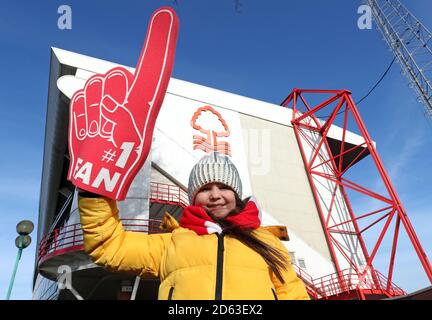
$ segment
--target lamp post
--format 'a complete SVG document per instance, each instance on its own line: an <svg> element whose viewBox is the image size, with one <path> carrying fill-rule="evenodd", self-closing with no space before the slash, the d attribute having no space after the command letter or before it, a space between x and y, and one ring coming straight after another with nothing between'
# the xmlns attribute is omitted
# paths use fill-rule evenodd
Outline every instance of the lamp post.
<svg viewBox="0 0 432 320"><path fill-rule="evenodd" d="M17 233L20 235L15 239L15 244L18 248L18 252L15 263L9 287L6 298L6 300L9 300L11 293L18 265L20 259L22 254L22 250L30 245L31 241L31 237L28 235L33 231L34 227L32 222L28 220L23 220L18 223L16 227Z"/></svg>

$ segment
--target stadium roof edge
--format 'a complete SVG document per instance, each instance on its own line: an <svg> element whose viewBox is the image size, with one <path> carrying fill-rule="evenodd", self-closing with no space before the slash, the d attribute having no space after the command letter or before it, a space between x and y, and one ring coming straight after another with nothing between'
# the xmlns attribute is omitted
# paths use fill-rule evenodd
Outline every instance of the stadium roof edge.
<svg viewBox="0 0 432 320"><path fill-rule="evenodd" d="M182 80L171 78L167 91L167 93L195 100L202 103L238 112L240 113L287 126L291 126L292 109L275 104L208 87ZM83 83L93 74L98 73L105 73L112 68L120 66L134 73L135 68L96 58L58 48L52 47L54 53L61 64L67 65L78 69L76 74L77 80ZM355 145L359 145L365 141L362 137L350 131L346 131L345 141ZM333 139L341 140L343 129L333 124L328 134Z"/></svg>

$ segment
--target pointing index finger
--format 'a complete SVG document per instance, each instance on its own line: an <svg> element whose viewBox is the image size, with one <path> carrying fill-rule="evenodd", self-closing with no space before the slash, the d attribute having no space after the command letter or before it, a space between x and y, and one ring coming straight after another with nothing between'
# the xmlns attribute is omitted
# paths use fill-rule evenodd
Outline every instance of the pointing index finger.
<svg viewBox="0 0 432 320"><path fill-rule="evenodd" d="M143 48L139 58L135 72L134 79L129 92L128 101L132 108L139 106L143 103L148 103L152 106L156 103L162 102L171 75L179 26L178 18L174 10L168 7L162 7L153 14L149 23Z"/></svg>

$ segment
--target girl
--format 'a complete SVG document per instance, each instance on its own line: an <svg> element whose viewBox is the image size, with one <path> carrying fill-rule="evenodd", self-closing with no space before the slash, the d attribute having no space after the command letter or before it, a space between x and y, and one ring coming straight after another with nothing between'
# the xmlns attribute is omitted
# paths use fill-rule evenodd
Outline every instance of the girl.
<svg viewBox="0 0 432 320"><path fill-rule="evenodd" d="M148 235L141 233L124 231L119 217L115 201L97 196L90 198L88 193L80 193L79 204L84 235L85 249L95 263L104 266L112 271L126 272L141 276L150 275L160 278L159 299L227 299L231 300L246 299L309 299L303 283L297 276L291 265L288 252L280 240L287 239L286 229L278 227L260 227L260 211L253 198L241 200L242 190L241 182L237 169L227 156L214 152L203 157L192 169L189 179L188 194L191 205L185 208L179 223L169 214L164 215L162 227L170 233Z"/></svg>

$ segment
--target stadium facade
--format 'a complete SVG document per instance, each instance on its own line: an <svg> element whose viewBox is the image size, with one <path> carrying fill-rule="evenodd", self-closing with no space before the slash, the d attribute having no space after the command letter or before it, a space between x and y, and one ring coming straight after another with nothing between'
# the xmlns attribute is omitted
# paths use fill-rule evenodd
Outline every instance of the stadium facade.
<svg viewBox="0 0 432 320"><path fill-rule="evenodd" d="M312 131L302 138L297 135L292 121L293 109L265 102L172 78L156 123L150 155L132 185L125 200L119 203L120 215L126 229L139 232L154 233L160 232L159 223L166 211L178 219L188 204L187 187L189 173L194 163L206 153L216 150L229 155L238 168L243 181L243 197L255 195L263 212L262 225L287 225L289 240L284 242L289 252L296 271L305 283L312 299L363 299L365 291L371 298L384 298L404 295L404 291L389 281L384 291L381 276L377 276L369 266L369 258L361 239L355 231L358 227L352 219L351 207L342 191L323 177L331 174L326 166L315 168L323 176L312 181L305 161L315 157L316 146L320 144L317 133ZM67 140L70 96L94 73L105 73L118 64L52 47L51 55L45 139L41 188L33 294L33 299L156 299L159 283L158 279L140 279L127 274L111 273L93 263L83 250L82 232L77 209L77 195L73 186L67 179L69 161ZM362 136L333 124L325 129L327 150L322 149L317 156L324 158L339 159L338 165L342 168L356 165L371 154ZM332 236L344 249L335 250L324 225L323 206L337 213L331 217L333 225L344 224L344 231ZM345 275L359 274L359 270L366 270L361 277L346 279ZM299 139L316 142L303 145ZM122 66L133 72L133 68Z"/></svg>

